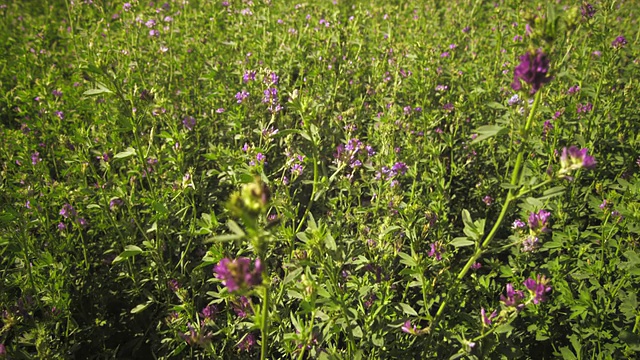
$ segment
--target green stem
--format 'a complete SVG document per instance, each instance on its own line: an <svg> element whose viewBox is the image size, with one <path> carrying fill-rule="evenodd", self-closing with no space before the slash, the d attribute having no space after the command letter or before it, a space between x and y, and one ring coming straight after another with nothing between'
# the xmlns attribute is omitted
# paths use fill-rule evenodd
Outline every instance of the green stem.
<svg viewBox="0 0 640 360"><path fill-rule="evenodd" d="M513 186L508 193L503 206L499 215L491 230L479 247L477 247L474 253L461 270L456 277L456 283L460 282L468 272L471 267L488 247L495 236L507 213L512 202L518 198L521 194L516 195ZM525 126L521 131L521 140L515 165L512 174L510 184L514 186L518 184L521 175L521 171L523 166L525 145L527 140L535 112L540 102L541 96L541 91L537 91L534 102L528 116ZM431 328L435 330L438 320L444 311L448 301L449 293L447 293L436 313ZM456 285L451 288L457 288Z"/></svg>
<svg viewBox="0 0 640 360"><path fill-rule="evenodd" d="M313 204L317 189L318 179L319 173L317 156L315 154L313 159L314 163L314 177L312 191L311 196L309 202L301 219L300 222L296 228L294 235L301 231L301 229L304 223L306 218L310 211L311 207Z"/></svg>
<svg viewBox="0 0 640 360"><path fill-rule="evenodd" d="M261 354L260 359L262 360L266 359L268 348L268 325L269 327L268 318L269 296L269 284L265 284L264 289L264 294L262 310L261 323L261 333L262 337L261 350Z"/></svg>

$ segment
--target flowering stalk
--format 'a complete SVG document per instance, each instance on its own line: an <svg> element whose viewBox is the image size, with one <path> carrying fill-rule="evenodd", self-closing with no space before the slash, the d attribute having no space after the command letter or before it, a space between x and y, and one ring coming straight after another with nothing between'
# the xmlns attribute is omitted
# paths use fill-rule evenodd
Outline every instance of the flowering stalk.
<svg viewBox="0 0 640 360"><path fill-rule="evenodd" d="M515 193L514 188L519 183L524 157L524 147L527 141L533 118L541 99L542 92L537 90L532 107L529 112L525 126L521 131L521 135L522 139L520 145L515 165L513 169L510 184L513 186L510 188L497 220L485 239L457 275L456 282L460 282L468 272L473 265L488 247L501 225L508 211L510 206L514 200L518 199L521 193ZM431 326L432 330L437 324L439 318L443 313L448 301L448 295L443 300L434 318L434 322Z"/></svg>

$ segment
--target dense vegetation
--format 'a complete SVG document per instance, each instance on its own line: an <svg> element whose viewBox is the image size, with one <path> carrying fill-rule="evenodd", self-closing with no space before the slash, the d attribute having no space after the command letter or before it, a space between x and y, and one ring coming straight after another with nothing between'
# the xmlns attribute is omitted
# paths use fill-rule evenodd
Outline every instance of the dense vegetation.
<svg viewBox="0 0 640 360"><path fill-rule="evenodd" d="M237 1L185 0L175 1L53 0L0 2L0 359L205 359L551 358L578 359L636 358L640 352L640 249L640 91L638 3L633 1L558 2L485 1Z"/></svg>

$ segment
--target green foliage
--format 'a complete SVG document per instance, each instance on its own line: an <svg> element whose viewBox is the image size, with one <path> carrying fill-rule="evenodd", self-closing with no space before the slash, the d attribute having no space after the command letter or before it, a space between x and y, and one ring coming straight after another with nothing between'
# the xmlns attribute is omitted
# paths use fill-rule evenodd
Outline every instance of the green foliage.
<svg viewBox="0 0 640 360"><path fill-rule="evenodd" d="M637 358L640 351L640 314L637 289L640 285L640 146L637 20L640 9L634 2L554 3L459 1L378 2L178 1L49 1L40 6L18 1L0 2L0 309L0 357L24 359L191 358L373 359L384 358L551 358L580 359ZM552 79L532 95L528 74L522 75L523 91L513 91L514 72L524 54L546 53ZM597 163L591 169L577 153L562 154L570 146L585 147Z"/></svg>

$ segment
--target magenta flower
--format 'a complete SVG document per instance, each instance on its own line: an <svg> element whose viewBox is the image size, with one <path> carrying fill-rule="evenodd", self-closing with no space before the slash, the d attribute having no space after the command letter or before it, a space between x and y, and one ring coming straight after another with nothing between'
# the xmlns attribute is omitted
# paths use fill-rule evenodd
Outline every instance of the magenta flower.
<svg viewBox="0 0 640 360"><path fill-rule="evenodd" d="M254 334L253 333L249 333L237 344L238 348L242 351L249 351L252 347L256 345L256 339Z"/></svg>
<svg viewBox="0 0 640 360"><path fill-rule="evenodd" d="M441 246L439 244L433 243L430 246L430 251L428 252L428 256L431 257L435 257L437 261L440 261L442 259L441 248L440 250Z"/></svg>
<svg viewBox="0 0 640 360"><path fill-rule="evenodd" d="M496 317L497 315L497 310L494 310L488 317L484 308L481 308L481 314L483 325L488 326L490 326L492 323L492 319Z"/></svg>
<svg viewBox="0 0 640 360"><path fill-rule="evenodd" d="M595 159L591 156L587 155L588 148L579 149L575 146L571 146L570 148L563 148L562 154L560 158L561 166L560 175L579 169L583 167L590 169L594 168L596 163Z"/></svg>
<svg viewBox="0 0 640 360"><path fill-rule="evenodd" d="M407 320L403 325L401 328L402 331L409 334L416 335L418 332L417 328L414 324L413 327L410 320Z"/></svg>
<svg viewBox="0 0 640 360"><path fill-rule="evenodd" d="M215 305L209 305L205 307L204 307L200 313L201 317L206 320L212 320L216 313L217 313L217 309Z"/></svg>
<svg viewBox="0 0 640 360"><path fill-rule="evenodd" d="M619 36L612 42L612 46L617 49L619 49L627 45L627 41L625 37L623 36Z"/></svg>
<svg viewBox="0 0 640 360"><path fill-rule="evenodd" d="M238 301L233 303L233 309L237 316L241 318L246 318L251 312L252 314L252 309L251 304L249 300L246 296L240 296L238 300Z"/></svg>
<svg viewBox="0 0 640 360"><path fill-rule="evenodd" d="M595 15L596 11L594 7L591 4L587 3L583 3L583 4L581 7L581 15L585 18L591 18Z"/></svg>
<svg viewBox="0 0 640 360"><path fill-rule="evenodd" d="M514 79L511 85L513 89L517 91L522 89L522 81L523 81L531 86L530 94L535 94L542 86L542 85L551 81L551 77L548 77L549 66L550 62L546 55L541 50L537 50L535 54L528 52L520 57L520 63L514 70Z"/></svg>
<svg viewBox="0 0 640 360"><path fill-rule="evenodd" d="M204 334L201 328L197 332L195 329L189 322L187 325L188 333L181 333L180 335L186 343L192 346L195 345L199 345L203 346L207 344L210 340L213 335L209 333Z"/></svg>
<svg viewBox="0 0 640 360"><path fill-rule="evenodd" d="M223 285L226 286L230 293L240 289L253 287L262 283L262 276L263 268L260 259L256 259L255 263L251 267L251 259L244 257L240 257L240 258L233 260L226 258L223 259L215 266L214 271L215 277L221 280Z"/></svg>
<svg viewBox="0 0 640 360"><path fill-rule="evenodd" d="M500 296L500 299L506 307L517 307L519 311L525 305L520 303L524 298L524 294L522 291L513 289L513 285L509 282L506 286L506 297L503 295Z"/></svg>
<svg viewBox="0 0 640 360"><path fill-rule="evenodd" d="M546 300L545 295L552 290L551 286L548 286L549 280L544 276L538 275L536 280L529 278L523 282L524 284L533 296L533 301L535 305Z"/></svg>
<svg viewBox="0 0 640 360"><path fill-rule="evenodd" d="M76 216L76 212L74 208L69 204L64 204L61 209L59 213L61 215L65 218L74 217Z"/></svg>
<svg viewBox="0 0 640 360"><path fill-rule="evenodd" d="M536 249L539 243L539 239L537 236L533 235L529 235L524 238L524 239L522 243L523 248L522 249L523 252L530 252Z"/></svg>
<svg viewBox="0 0 640 360"><path fill-rule="evenodd" d="M185 128L190 131L194 128L196 124L196 120L194 117L190 116L186 116L183 120L182 122Z"/></svg>
<svg viewBox="0 0 640 360"><path fill-rule="evenodd" d="M528 224L531 230L536 233L541 232L549 232L548 225L548 221L551 214L550 212L542 209L537 212L531 212L528 219Z"/></svg>

